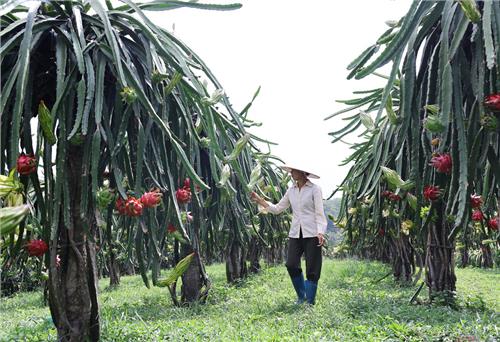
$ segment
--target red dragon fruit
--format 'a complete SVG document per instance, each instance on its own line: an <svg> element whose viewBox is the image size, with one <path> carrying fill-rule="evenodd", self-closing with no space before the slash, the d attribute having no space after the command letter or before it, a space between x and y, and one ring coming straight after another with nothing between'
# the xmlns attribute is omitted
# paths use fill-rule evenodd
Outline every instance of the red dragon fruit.
<svg viewBox="0 0 500 342"><path fill-rule="evenodd" d="M176 198L179 204L185 204L190 202L191 200L191 196L192 196L190 191L185 189L179 188L176 192Z"/></svg>
<svg viewBox="0 0 500 342"><path fill-rule="evenodd" d="M17 160L16 167L18 173L22 175L28 175L36 171L36 160L33 155L25 155L23 152L18 158Z"/></svg>
<svg viewBox="0 0 500 342"><path fill-rule="evenodd" d="M500 94L493 94L486 96L486 97L484 101L484 105L491 110L496 111L500 111Z"/></svg>
<svg viewBox="0 0 500 342"><path fill-rule="evenodd" d="M436 200L440 197L441 193L439 187L430 185L424 187L423 194L424 198L431 201L435 201Z"/></svg>
<svg viewBox="0 0 500 342"><path fill-rule="evenodd" d="M480 211L482 210L474 210L472 214L472 220L475 221L482 221L484 218L484 216L482 212Z"/></svg>
<svg viewBox="0 0 500 342"><path fill-rule="evenodd" d="M48 246L46 242L40 239L35 239L37 240L30 240L27 245L28 254L31 256L38 256L36 257L43 256L48 250Z"/></svg>
<svg viewBox="0 0 500 342"><path fill-rule="evenodd" d="M482 202L482 197L480 195L472 194L471 193L470 199L471 207L474 208L479 208L481 205L483 201Z"/></svg>
<svg viewBox="0 0 500 342"><path fill-rule="evenodd" d="M143 211L143 205L140 200L134 197L129 197L125 203L126 213L129 216L134 217L141 216Z"/></svg>
<svg viewBox="0 0 500 342"><path fill-rule="evenodd" d="M144 193L141 197L140 200L144 207L148 208L152 208L158 206L161 202L162 198L162 194L161 194L159 189L156 189L156 190Z"/></svg>
<svg viewBox="0 0 500 342"><path fill-rule="evenodd" d="M127 215L126 207L125 205L125 201L123 198L119 197L118 198L115 203L115 208L119 213L121 215Z"/></svg>
<svg viewBox="0 0 500 342"><path fill-rule="evenodd" d="M401 199L402 198L398 195L393 193L393 195L392 193L389 197L389 199L392 201L400 201Z"/></svg>
<svg viewBox="0 0 500 342"><path fill-rule="evenodd" d="M491 230L497 231L498 229L499 223L499 219L497 218L492 218L488 220L487 225Z"/></svg>
<svg viewBox="0 0 500 342"><path fill-rule="evenodd" d="M437 171L441 173L445 173L449 174L451 172L452 166L452 159L450 155L451 154L444 153L446 154L437 154L433 157L432 158L430 163Z"/></svg>
<svg viewBox="0 0 500 342"><path fill-rule="evenodd" d="M173 233L177 231L177 228L171 223L169 223L167 227L167 232L169 233Z"/></svg>

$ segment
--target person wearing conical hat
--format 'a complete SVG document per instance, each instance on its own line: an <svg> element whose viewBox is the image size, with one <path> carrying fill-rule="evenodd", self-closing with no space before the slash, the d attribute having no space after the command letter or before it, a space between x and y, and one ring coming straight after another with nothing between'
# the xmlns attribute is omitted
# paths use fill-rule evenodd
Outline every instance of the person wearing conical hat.
<svg viewBox="0 0 500 342"><path fill-rule="evenodd" d="M321 247L325 241L324 235L327 227L327 221L324 213L322 192L319 186L311 182L309 178L320 179L317 175L300 166L294 165L285 165L281 168L291 173L294 183L287 191L281 200L276 204L269 203L253 191L250 196L252 200L261 206L269 213L278 214L291 207L293 216L290 230L286 266L298 298L297 303L305 302L314 305L317 291L318 281L320 277L322 262L322 252ZM306 273L306 281L301 268L301 257L305 253Z"/></svg>

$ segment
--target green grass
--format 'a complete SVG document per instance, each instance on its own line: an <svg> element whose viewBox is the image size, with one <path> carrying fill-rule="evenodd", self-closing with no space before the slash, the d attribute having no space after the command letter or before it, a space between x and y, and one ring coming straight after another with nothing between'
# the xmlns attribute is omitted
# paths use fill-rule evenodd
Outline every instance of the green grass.
<svg viewBox="0 0 500 342"><path fill-rule="evenodd" d="M294 293L284 266L264 269L259 275L252 276L238 286L226 285L224 265L211 265L207 270L213 282L213 287L207 304L183 308L172 307L168 289L160 288L146 289L139 276L122 278L122 283L118 289L107 289L108 279L102 280L100 297L103 341L283 341L318 340L329 341L454 341L475 337L477 341L495 341L499 338L500 286L500 274L499 270L457 269L458 303L461 309L453 310L447 307L423 304L407 304L415 289L398 287L389 277L378 283L373 283L389 271L388 267L379 263L350 260L329 260L324 262L323 274L320 281L316 307L294 305ZM48 308L43 306L41 293L22 293L14 297L0 300L0 320L2 324L0 340L22 341L55 340L55 334ZM419 297L425 300L426 294L424 289Z"/></svg>

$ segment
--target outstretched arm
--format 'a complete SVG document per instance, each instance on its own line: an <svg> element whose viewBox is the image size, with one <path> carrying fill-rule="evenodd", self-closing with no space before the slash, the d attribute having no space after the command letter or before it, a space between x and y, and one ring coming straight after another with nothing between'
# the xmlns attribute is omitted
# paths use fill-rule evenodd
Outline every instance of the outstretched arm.
<svg viewBox="0 0 500 342"><path fill-rule="evenodd" d="M269 203L254 192L251 193L250 196L252 200L253 201L260 205L268 211L273 214L278 214L282 212L286 209L290 207L289 194L288 190L281 200L276 204Z"/></svg>

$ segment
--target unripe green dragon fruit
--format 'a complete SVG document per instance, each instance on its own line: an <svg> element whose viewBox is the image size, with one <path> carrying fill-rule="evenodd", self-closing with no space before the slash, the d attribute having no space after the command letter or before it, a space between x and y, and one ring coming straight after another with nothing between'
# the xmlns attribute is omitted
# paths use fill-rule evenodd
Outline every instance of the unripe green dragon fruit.
<svg viewBox="0 0 500 342"><path fill-rule="evenodd" d="M417 206L417 197L410 193L407 193L406 196L406 198L410 207L414 210L416 210Z"/></svg>
<svg viewBox="0 0 500 342"><path fill-rule="evenodd" d="M99 189L96 194L96 200L98 208L102 210L106 209L109 205L115 201L115 195L109 188L105 187Z"/></svg>
<svg viewBox="0 0 500 342"><path fill-rule="evenodd" d="M483 126L486 130L491 131L496 131L498 127L498 120L495 116L490 114L485 114L487 115L482 115L480 120L481 126Z"/></svg>
<svg viewBox="0 0 500 342"><path fill-rule="evenodd" d="M168 75L160 73L158 70L154 70L152 74L152 79L153 83L159 83L168 78Z"/></svg>
<svg viewBox="0 0 500 342"><path fill-rule="evenodd" d="M440 133L444 131L445 127L442 122L439 116L435 115L428 115L426 119L425 118L424 126L427 131L434 133Z"/></svg>
<svg viewBox="0 0 500 342"><path fill-rule="evenodd" d="M129 87L124 87L120 93L121 97L122 97L122 101L128 104L132 104L137 98L137 94L134 89Z"/></svg>
<svg viewBox="0 0 500 342"><path fill-rule="evenodd" d="M211 140L210 138L204 137L200 139L200 146L203 148L208 148L210 146Z"/></svg>

